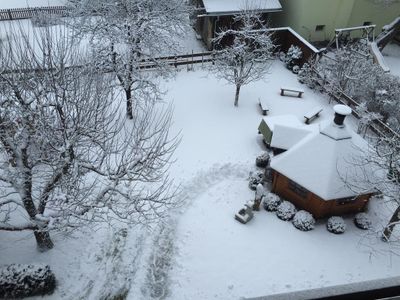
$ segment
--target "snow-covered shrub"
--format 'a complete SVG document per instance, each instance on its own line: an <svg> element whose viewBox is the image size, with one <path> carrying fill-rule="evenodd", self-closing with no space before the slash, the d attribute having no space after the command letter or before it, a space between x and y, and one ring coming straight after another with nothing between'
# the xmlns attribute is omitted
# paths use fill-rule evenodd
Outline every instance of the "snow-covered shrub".
<svg viewBox="0 0 400 300"><path fill-rule="evenodd" d="M303 54L301 50L298 46L292 45L291 45L286 55L286 59L285 62L288 69L292 69L294 65L296 65Z"/></svg>
<svg viewBox="0 0 400 300"><path fill-rule="evenodd" d="M316 83L313 76L313 72L311 67L310 64L306 63L304 63L302 67L300 69L298 73L298 81L303 84L305 84L312 89L315 88Z"/></svg>
<svg viewBox="0 0 400 300"><path fill-rule="evenodd" d="M264 168L268 166L270 161L270 156L267 152L263 152L262 154L256 157L256 166L259 167Z"/></svg>
<svg viewBox="0 0 400 300"><path fill-rule="evenodd" d="M326 226L328 231L332 233L339 234L344 233L346 229L346 225L344 219L341 217L337 216L333 216L328 219L327 224Z"/></svg>
<svg viewBox="0 0 400 300"><path fill-rule="evenodd" d="M365 213L358 213L357 215L356 213L354 220L354 224L359 228L365 230L367 230L371 228L372 223L367 214Z"/></svg>
<svg viewBox="0 0 400 300"><path fill-rule="evenodd" d="M249 188L252 190L256 190L256 188L258 184L263 182L264 172L262 171L257 171L255 172L251 172L249 178Z"/></svg>
<svg viewBox="0 0 400 300"><path fill-rule="evenodd" d="M293 218L292 224L298 229L302 231L309 231L313 229L314 229L315 221L315 220L311 213L308 212L304 210L297 211Z"/></svg>
<svg viewBox="0 0 400 300"><path fill-rule="evenodd" d="M263 197L262 200L264 209L268 211L276 211L278 207L282 202L281 198L277 195L273 193L269 193Z"/></svg>
<svg viewBox="0 0 400 300"><path fill-rule="evenodd" d="M294 65L292 69L292 71L294 74L298 74L298 73L300 69L300 67L298 65Z"/></svg>
<svg viewBox="0 0 400 300"><path fill-rule="evenodd" d="M277 207L276 214L281 220L287 221L291 220L294 216L296 212L296 209L294 205L288 201L284 201Z"/></svg>
<svg viewBox="0 0 400 300"><path fill-rule="evenodd" d="M56 284L55 276L48 265L32 265L12 264L0 269L0 298L19 298L40 295L50 294L54 291Z"/></svg>

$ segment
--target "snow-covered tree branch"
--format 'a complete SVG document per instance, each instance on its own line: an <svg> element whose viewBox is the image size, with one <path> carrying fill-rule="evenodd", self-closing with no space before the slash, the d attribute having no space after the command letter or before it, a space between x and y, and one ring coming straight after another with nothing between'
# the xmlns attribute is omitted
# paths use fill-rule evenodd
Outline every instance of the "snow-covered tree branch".
<svg viewBox="0 0 400 300"><path fill-rule="evenodd" d="M61 27L37 29L28 34L20 28L13 28L8 31L8 41L0 44L0 230L33 230L39 249L45 250L54 247L49 232L53 230L62 230L79 227L92 222L111 222L115 219L129 223L142 223L162 217L170 207L176 205L167 172L171 156L179 141L168 133L173 110L150 102L136 106L133 112L134 120L125 125L119 95L113 91L114 75L100 72L91 61L92 57L72 34ZM22 210L24 219L15 218Z"/></svg>
<svg viewBox="0 0 400 300"><path fill-rule="evenodd" d="M275 46L272 39L271 34L268 30L266 22L261 15L250 9L246 9L234 17L234 24L231 29L226 29L218 33L213 41L215 46L214 54L215 60L215 64L212 70L221 78L226 80L230 83L235 85L236 88L234 106L238 106L239 96L240 90L243 85L262 79L268 74L272 62L273 52Z"/></svg>
<svg viewBox="0 0 400 300"><path fill-rule="evenodd" d="M170 69L157 58L177 50L179 45L174 41L181 31L186 22L188 8L182 0L120 0L111 2L104 0L91 1L81 0L69 0L74 16L79 16L71 23L82 38L88 38L97 56L96 61L98 67L112 70L117 78L118 85L123 89L126 100L126 110L128 118L133 119L133 100L145 99L145 101L157 99L160 91L153 79L158 76L165 76L171 73ZM151 61L156 66L151 73L140 70L140 63L144 61Z"/></svg>

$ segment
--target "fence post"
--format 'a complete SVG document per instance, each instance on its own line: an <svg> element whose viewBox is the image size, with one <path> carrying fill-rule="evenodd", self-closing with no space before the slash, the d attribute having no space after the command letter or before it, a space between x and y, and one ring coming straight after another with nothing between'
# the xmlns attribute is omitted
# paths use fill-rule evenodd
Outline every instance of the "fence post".
<svg viewBox="0 0 400 300"><path fill-rule="evenodd" d="M192 48L192 70L194 70L194 55L193 57L194 53Z"/></svg>

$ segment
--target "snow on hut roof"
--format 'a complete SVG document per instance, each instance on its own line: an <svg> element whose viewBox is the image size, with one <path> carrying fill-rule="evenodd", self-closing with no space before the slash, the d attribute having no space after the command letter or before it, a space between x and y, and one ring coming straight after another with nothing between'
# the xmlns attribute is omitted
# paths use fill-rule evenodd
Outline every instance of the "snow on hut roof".
<svg viewBox="0 0 400 300"><path fill-rule="evenodd" d="M271 143L271 147L276 148L287 150L289 149L311 133L313 128L316 129L318 128L314 126L307 126L297 127L287 126L279 124L275 124L272 138Z"/></svg>
<svg viewBox="0 0 400 300"><path fill-rule="evenodd" d="M282 125L294 127L302 127L303 125L296 116L292 115L280 115L276 116L268 116L263 118L265 122L272 132L274 129L275 125Z"/></svg>
<svg viewBox="0 0 400 300"><path fill-rule="evenodd" d="M205 10L207 14L214 15L231 15L239 12L246 8L246 0L203 0ZM254 1L251 1L251 6L256 8L256 10L262 12L266 12L281 11L282 7L279 0L258 0Z"/></svg>
<svg viewBox="0 0 400 300"><path fill-rule="evenodd" d="M367 145L366 141L352 131L348 131L350 138L342 139L335 139L321 132L326 131L328 127L335 126L332 122L320 124L320 131L314 132L308 135L287 151L272 158L271 163L272 168L323 199L328 200L344 198L357 196L359 193L355 189L363 190L363 194L367 193L365 187L361 187L357 179L364 175L362 170L355 167L355 163L360 161L363 151L367 149ZM347 131L346 126L342 129Z"/></svg>

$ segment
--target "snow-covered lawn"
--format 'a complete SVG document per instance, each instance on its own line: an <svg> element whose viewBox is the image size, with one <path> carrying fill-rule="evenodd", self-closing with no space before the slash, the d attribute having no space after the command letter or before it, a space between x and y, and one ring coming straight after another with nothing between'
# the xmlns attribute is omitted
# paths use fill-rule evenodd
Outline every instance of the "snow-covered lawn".
<svg viewBox="0 0 400 300"><path fill-rule="evenodd" d="M193 189L188 200L191 204L180 220L178 224L176 265L172 272L173 292L170 299L228 299L255 296L341 284L399 275L400 259L381 255L370 255L389 248L373 236L368 238L347 219L348 231L342 235L334 235L327 232L324 224L318 224L315 230L307 233L296 230L290 222L283 222L272 213L260 211L247 226L234 221L234 215L243 204L254 197L254 193L248 189L246 177L253 168L256 155L265 150L256 130L261 118L258 102L259 97L266 99L269 105L271 115L294 114L302 121L304 113L316 106L322 106L324 110L317 122L333 118L333 112L327 98L306 88L303 99L279 96L279 86L300 86L295 77L276 61L266 82L258 82L243 88L238 108L233 107L234 88L216 80L205 72L180 73L175 81L170 83L168 96L175 98L175 128L183 129L183 140L176 155L178 160L173 169L177 177L184 177L190 182L189 187ZM356 119L350 118L347 123L355 129Z"/></svg>
<svg viewBox="0 0 400 300"><path fill-rule="evenodd" d="M400 275L400 259L396 256L387 256L388 245L381 242L373 235L367 237L347 219L348 230L342 235L334 235L327 232L323 224L317 224L316 229L310 232L302 232L296 229L288 222L281 221L273 214L261 210L249 224L243 225L234 220L234 215L245 202L253 198L254 193L247 188L247 176L254 167L255 156L266 150L256 129L262 117L258 104L258 98L264 98L270 107L270 115L293 114L303 122L303 114L319 105L324 109L320 117L314 123L333 118L333 109L327 98L300 85L294 75L284 68L281 62L276 61L265 81L260 81L242 88L238 109L233 106L234 88L195 65L195 71L187 72L184 67L175 77L164 84L169 91L165 96L166 105L172 101L175 109L172 133L181 132L182 140L175 154L176 161L171 168L171 175L182 188L181 197L185 204L176 215L176 220L167 231L167 238L173 235L172 269L169 274L170 290L170 299L235 299L242 297L258 296ZM47 299L97 299L124 286L130 289L127 299L148 299L151 280L147 275L152 254L159 249L153 245L159 231L149 232L139 228L131 229L118 240L109 227L98 230L74 234L72 239L66 239L61 235L54 236L55 248L47 253L38 254L35 249L35 243L31 233L15 234L0 232L0 265L15 262L25 263L38 262L48 262L56 275L59 285L54 295ZM281 86L300 87L305 90L303 98L283 97L279 95ZM351 117L346 120L351 127L356 128L356 121Z"/></svg>
<svg viewBox="0 0 400 300"><path fill-rule="evenodd" d="M388 45L387 45L382 52L383 53L386 64L388 65L390 69L390 73L392 74L400 77L400 47L398 44L392 43Z"/></svg>
<svg viewBox="0 0 400 300"><path fill-rule="evenodd" d="M24 8L31 7L37 7L56 6L64 6L66 1L62 0L1 0L0 3L0 9Z"/></svg>

